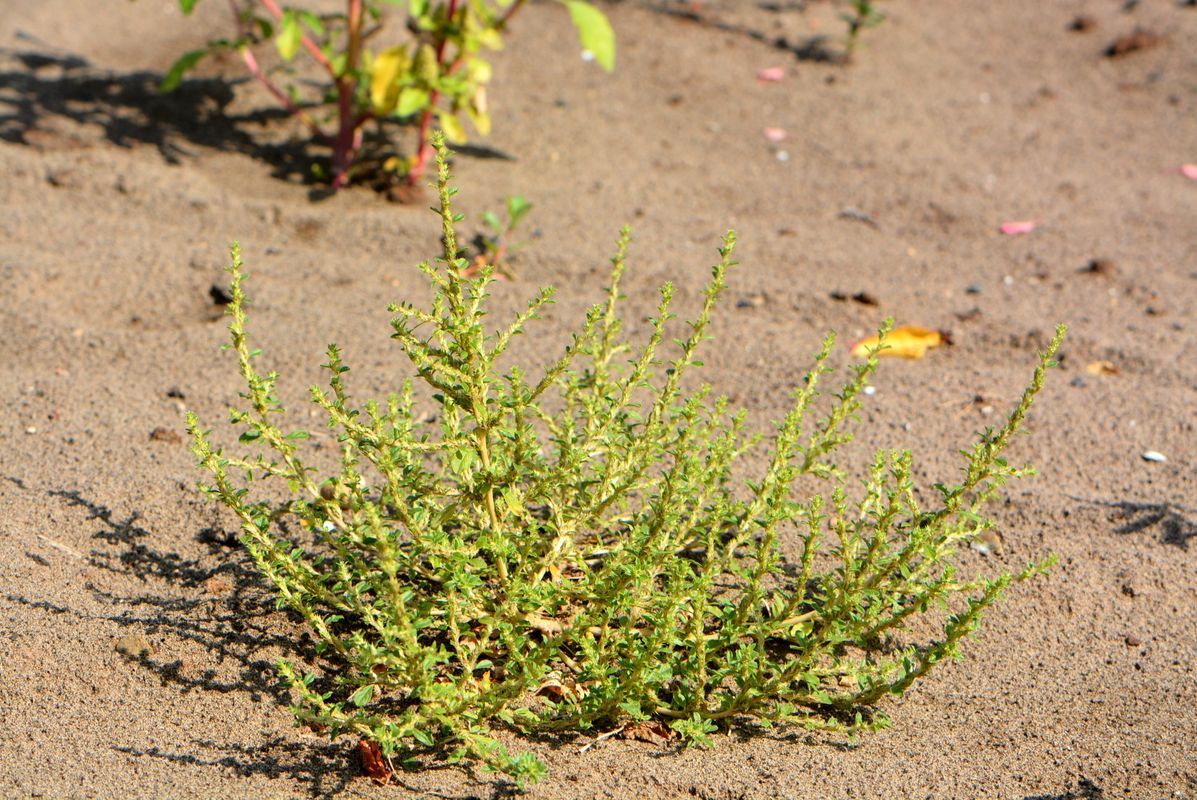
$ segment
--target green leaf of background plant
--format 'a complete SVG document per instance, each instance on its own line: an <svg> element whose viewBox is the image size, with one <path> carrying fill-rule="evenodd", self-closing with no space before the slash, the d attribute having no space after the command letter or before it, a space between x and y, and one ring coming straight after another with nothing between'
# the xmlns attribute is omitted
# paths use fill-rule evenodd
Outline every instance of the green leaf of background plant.
<svg viewBox="0 0 1197 800"><path fill-rule="evenodd" d="M584 0L562 0L568 8L573 22L578 32L582 47L592 53L597 63L605 70L609 72L613 71L615 63L615 34L607 18L603 12Z"/></svg>
<svg viewBox="0 0 1197 800"><path fill-rule="evenodd" d="M291 61L298 52L302 39L303 34L296 14L288 9L280 22L280 28L275 40L278 51L285 61Z"/></svg>
<svg viewBox="0 0 1197 800"><path fill-rule="evenodd" d="M172 64L160 83L159 88L161 92L171 92L179 86L185 74L193 68L208 52L207 48L187 52Z"/></svg>
<svg viewBox="0 0 1197 800"><path fill-rule="evenodd" d="M300 10L299 15L305 25L318 36L323 37L325 34L325 27L320 17L310 11L304 10Z"/></svg>
<svg viewBox="0 0 1197 800"><path fill-rule="evenodd" d="M184 14L190 14L199 0L179 0L179 6Z"/></svg>
<svg viewBox="0 0 1197 800"><path fill-rule="evenodd" d="M460 121L453 113L441 110L439 113L439 120L441 128L444 133L447 140L454 143L463 143L467 141L467 136L463 127Z"/></svg>
<svg viewBox="0 0 1197 800"><path fill-rule="evenodd" d="M398 101L395 112L400 117L410 116L426 108L428 104L430 95L428 91L415 87L409 87L402 90L399 94Z"/></svg>

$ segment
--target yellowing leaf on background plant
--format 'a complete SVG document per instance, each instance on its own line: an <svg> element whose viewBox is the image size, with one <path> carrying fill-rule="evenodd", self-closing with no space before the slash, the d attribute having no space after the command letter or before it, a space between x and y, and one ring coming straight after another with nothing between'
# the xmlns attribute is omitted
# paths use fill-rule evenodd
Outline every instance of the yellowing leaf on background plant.
<svg viewBox="0 0 1197 800"><path fill-rule="evenodd" d="M593 56L595 62L607 72L613 71L615 63L615 34L604 12L582 0L561 0L567 7L583 48Z"/></svg>
<svg viewBox="0 0 1197 800"><path fill-rule="evenodd" d="M950 337L944 332L911 325L904 325L893 329L885 336L884 348L877 354L882 357L900 357L912 359L922 358L928 349L950 343ZM867 358L871 351L879 347L880 339L875 335L858 342L852 348L851 353L854 357Z"/></svg>
<svg viewBox="0 0 1197 800"><path fill-rule="evenodd" d="M407 70L411 62L405 47L397 46L384 51L374 57L371 76L371 101L375 114L386 115L394 110L399 98L398 77Z"/></svg>
<svg viewBox="0 0 1197 800"><path fill-rule="evenodd" d="M457 144L465 143L468 139L465 130L460 121L452 111L437 109L440 126L447 140L452 143Z"/></svg>

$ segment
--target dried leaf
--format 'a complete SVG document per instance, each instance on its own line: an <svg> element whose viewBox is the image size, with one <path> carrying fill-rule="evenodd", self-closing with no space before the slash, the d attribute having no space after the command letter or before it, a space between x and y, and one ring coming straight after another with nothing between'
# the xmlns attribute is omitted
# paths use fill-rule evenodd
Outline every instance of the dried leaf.
<svg viewBox="0 0 1197 800"><path fill-rule="evenodd" d="M1027 234L1035 230L1037 226L1037 222L1033 220L1025 220L1021 221L1011 221L1004 223L1000 226L1000 232L1006 235L1020 235Z"/></svg>
<svg viewBox="0 0 1197 800"><path fill-rule="evenodd" d="M1100 360L1089 363L1085 369L1088 374L1093 375L1115 375L1120 373L1120 369L1110 361L1106 360Z"/></svg>
<svg viewBox="0 0 1197 800"><path fill-rule="evenodd" d="M559 621L530 614L526 617L529 627L545 636L551 637L560 635L564 630L563 624Z"/></svg>
<svg viewBox="0 0 1197 800"><path fill-rule="evenodd" d="M970 547L977 552L986 556L998 553L1002 550L1004 540L1001 534L995 530L991 529L985 529L975 539L970 542Z"/></svg>
<svg viewBox="0 0 1197 800"><path fill-rule="evenodd" d="M626 726L619 734L621 738L630 739L654 744L658 744L672 740L678 735L676 731L659 721L643 721Z"/></svg>
<svg viewBox="0 0 1197 800"><path fill-rule="evenodd" d="M909 325L903 325L894 329L886 336L883 349L877 354L882 357L900 357L910 359L922 358L928 349L951 343L950 337L946 332ZM852 347L851 354L855 357L867 357L871 351L879 346L879 337L875 335L858 342Z"/></svg>
<svg viewBox="0 0 1197 800"><path fill-rule="evenodd" d="M358 750L363 770L370 778L381 785L386 785L392 777L393 772L388 765L377 743L367 739L359 739Z"/></svg>
<svg viewBox="0 0 1197 800"><path fill-rule="evenodd" d="M587 688L579 686L574 680L567 678L563 679L559 673L554 672L544 678L535 693L542 696L552 697L556 701L567 699L582 700L588 693Z"/></svg>

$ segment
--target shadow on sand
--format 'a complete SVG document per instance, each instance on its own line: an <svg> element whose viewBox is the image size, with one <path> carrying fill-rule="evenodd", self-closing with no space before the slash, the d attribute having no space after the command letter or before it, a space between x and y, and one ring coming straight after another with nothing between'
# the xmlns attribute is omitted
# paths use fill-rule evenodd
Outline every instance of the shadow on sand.
<svg viewBox="0 0 1197 800"><path fill-rule="evenodd" d="M305 138L272 143L291 116L283 108L270 106L239 114L230 112L237 86L252 81L248 78L189 78L168 95L158 91L162 74L149 71L118 73L98 68L77 55L62 52L31 37L21 35L32 47L19 50L0 48L0 140L31 147L53 136L50 123L65 120L81 128L98 128L105 140L118 147L153 146L168 164L179 164L196 154L196 147L241 154L266 164L274 178L309 186L310 199L319 200L331 196L331 190L312 176L330 171L330 156L327 149ZM390 142L401 126L389 120L384 126L374 126L367 130L367 153L391 152ZM457 155L471 158L512 160L512 156L489 147L475 145L454 148ZM369 170L370 157L363 159L363 168Z"/></svg>

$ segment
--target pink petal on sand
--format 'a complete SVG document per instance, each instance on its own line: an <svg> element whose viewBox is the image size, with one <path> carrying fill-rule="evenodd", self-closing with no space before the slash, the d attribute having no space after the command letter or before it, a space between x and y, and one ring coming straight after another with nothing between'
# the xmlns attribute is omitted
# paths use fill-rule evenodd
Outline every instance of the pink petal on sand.
<svg viewBox="0 0 1197 800"><path fill-rule="evenodd" d="M1035 230L1037 223L1031 219L1024 221L1012 221L1004 223L1000 227L1001 233L1008 235L1018 235L1027 234Z"/></svg>
<svg viewBox="0 0 1197 800"><path fill-rule="evenodd" d="M776 127L767 127L763 129L763 135L768 141L776 143L783 141L788 137L788 132L784 129Z"/></svg>
<svg viewBox="0 0 1197 800"><path fill-rule="evenodd" d="M778 66L761 69L757 74L757 80L762 83L773 82L777 82L783 80L785 75L785 71L783 67Z"/></svg>
<svg viewBox="0 0 1197 800"><path fill-rule="evenodd" d="M1181 174L1190 179L1197 180L1197 164L1185 164L1180 167Z"/></svg>

